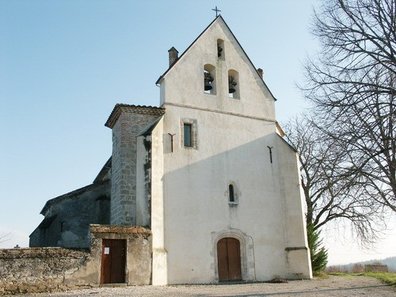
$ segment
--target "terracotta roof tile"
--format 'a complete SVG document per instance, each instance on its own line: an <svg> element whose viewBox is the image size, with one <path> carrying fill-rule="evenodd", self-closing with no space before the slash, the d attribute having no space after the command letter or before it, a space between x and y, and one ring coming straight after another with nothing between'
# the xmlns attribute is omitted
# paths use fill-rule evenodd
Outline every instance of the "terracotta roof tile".
<svg viewBox="0 0 396 297"><path fill-rule="evenodd" d="M141 114L153 115L162 116L165 112L165 108L150 106L133 105L123 104L116 104L108 119L105 124L106 127L113 128L114 125L122 112L125 112Z"/></svg>

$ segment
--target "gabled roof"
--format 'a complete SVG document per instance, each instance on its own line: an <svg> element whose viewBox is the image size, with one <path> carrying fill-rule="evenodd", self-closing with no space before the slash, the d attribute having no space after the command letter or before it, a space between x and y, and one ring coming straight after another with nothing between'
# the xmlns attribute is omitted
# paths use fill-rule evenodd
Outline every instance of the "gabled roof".
<svg viewBox="0 0 396 297"><path fill-rule="evenodd" d="M44 229L48 228L55 219L57 216L56 214L48 217L45 217L42 221L38 226L37 228L40 229Z"/></svg>
<svg viewBox="0 0 396 297"><path fill-rule="evenodd" d="M113 128L113 127L118 119L122 112L126 112L151 115L162 116L165 112L165 108L150 106L131 105L125 104L116 104L108 119L105 124L106 127Z"/></svg>
<svg viewBox="0 0 396 297"><path fill-rule="evenodd" d="M104 182L106 179L107 181L106 176L111 169L112 162L112 157L110 157L106 163L104 165L98 174L93 182L93 184Z"/></svg>
<svg viewBox="0 0 396 297"><path fill-rule="evenodd" d="M146 127L143 130L139 135L140 136L146 136L151 134L153 130L159 122L161 119L162 118L158 118L155 122L151 123Z"/></svg>
<svg viewBox="0 0 396 297"><path fill-rule="evenodd" d="M217 20L221 20L224 24L233 37L251 65L254 69L257 69L254 65L237 39L221 15L219 15L211 22L187 48L173 64L169 66L169 68L157 79L156 84L157 86L166 75L178 62L200 38ZM258 73L257 73L264 86L269 92L275 101L277 100L264 81L259 75Z"/></svg>
<svg viewBox="0 0 396 297"><path fill-rule="evenodd" d="M87 191L91 190L95 188L110 182L109 178L105 178L111 168L111 163L112 157L110 157L104 165L96 177L92 184L83 187L72 191L62 195L58 196L47 201L40 213L45 216L46 211L53 205L57 203L61 202L66 199L72 198L82 194Z"/></svg>
<svg viewBox="0 0 396 297"><path fill-rule="evenodd" d="M93 189L110 182L110 180L107 180L101 183L91 184L87 186L80 188L70 192L54 198L47 201L40 213L40 214L45 215L46 211L53 205L63 201L63 200L73 198L78 196L89 190Z"/></svg>

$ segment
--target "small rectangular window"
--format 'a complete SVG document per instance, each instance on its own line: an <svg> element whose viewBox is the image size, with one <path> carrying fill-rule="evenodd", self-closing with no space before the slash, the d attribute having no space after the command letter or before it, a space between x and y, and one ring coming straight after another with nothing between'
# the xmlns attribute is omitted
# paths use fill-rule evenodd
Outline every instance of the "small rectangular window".
<svg viewBox="0 0 396 297"><path fill-rule="evenodd" d="M180 122L180 130L181 135L180 139L181 141L180 145L186 149L198 149L197 125L197 120L193 119L183 118Z"/></svg>
<svg viewBox="0 0 396 297"><path fill-rule="evenodd" d="M184 123L184 146L187 147L191 147L193 146L192 139L192 124L188 123Z"/></svg>

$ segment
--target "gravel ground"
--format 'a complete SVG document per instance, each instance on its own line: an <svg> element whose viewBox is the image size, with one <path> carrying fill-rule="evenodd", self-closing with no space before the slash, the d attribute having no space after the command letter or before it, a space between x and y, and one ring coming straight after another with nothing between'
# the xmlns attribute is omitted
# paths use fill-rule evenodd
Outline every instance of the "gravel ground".
<svg viewBox="0 0 396 297"><path fill-rule="evenodd" d="M18 295L23 297L32 296L38 297L51 296L58 297L81 296L130 296L134 297L157 296L199 296L203 297L208 296L243 296L247 297L270 296L275 296L286 297L290 296L327 297L354 297L361 296L396 297L396 287L385 285L373 278L358 276L332 276L327 279L320 279L297 281L291 281L287 283L274 284L270 283L235 284L219 285L183 285L160 287L149 286L125 287L107 287L78 290L66 292L25 295Z"/></svg>

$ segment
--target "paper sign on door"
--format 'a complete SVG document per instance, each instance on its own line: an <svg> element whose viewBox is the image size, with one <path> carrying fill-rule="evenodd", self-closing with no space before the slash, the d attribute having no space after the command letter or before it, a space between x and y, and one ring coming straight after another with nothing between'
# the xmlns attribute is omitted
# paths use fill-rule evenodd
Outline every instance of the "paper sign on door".
<svg viewBox="0 0 396 297"><path fill-rule="evenodd" d="M110 254L110 247L105 247L104 250L104 254L106 255Z"/></svg>

